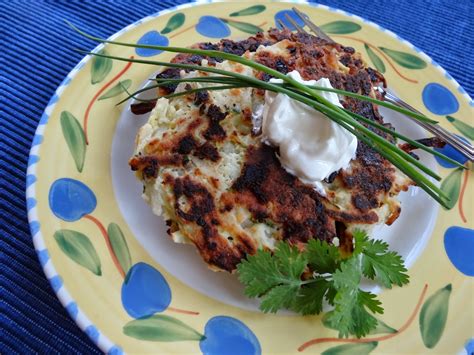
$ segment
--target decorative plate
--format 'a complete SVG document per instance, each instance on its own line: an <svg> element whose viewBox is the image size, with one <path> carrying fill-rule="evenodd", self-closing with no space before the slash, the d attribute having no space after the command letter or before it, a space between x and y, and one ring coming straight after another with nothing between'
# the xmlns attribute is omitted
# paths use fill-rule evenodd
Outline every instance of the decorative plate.
<svg viewBox="0 0 474 355"><path fill-rule="evenodd" d="M164 222L154 215L140 198L141 186L127 166L136 132L147 117L131 115L128 105L114 106L128 91L138 89L158 68L142 65L85 57L68 75L48 104L35 135L29 158L26 195L31 231L39 259L54 290L75 321L105 353L203 353L207 354L312 353L451 353L474 352L474 213L473 202L474 176L470 170L454 169L452 165L424 156L424 161L445 177L442 187L451 196L453 208L449 211L439 208L417 187L402 195L402 215L392 227L378 227L374 234L389 241L391 246L405 257L411 278L410 286L379 291L386 311L373 334L364 339L338 339L335 331L323 326L320 316L305 317L283 312L273 315L260 313L257 303L245 298L235 276L209 271L192 247L174 244L167 236ZM441 125L472 142L474 138L472 101L460 86L437 64L418 49L394 34L359 17L328 7L301 3L296 5L338 41L363 53L368 63L384 74L389 84L400 96L439 121ZM294 3L265 3L249 6L242 3L186 4L152 15L125 28L112 37L125 42L183 46L202 41L216 41L222 38L241 38L275 25L276 18L285 21ZM106 45L95 48L113 55L170 60L171 53ZM419 139L424 131L393 113L384 110L383 115L405 133ZM464 164L466 160L448 146L442 151Z"/></svg>

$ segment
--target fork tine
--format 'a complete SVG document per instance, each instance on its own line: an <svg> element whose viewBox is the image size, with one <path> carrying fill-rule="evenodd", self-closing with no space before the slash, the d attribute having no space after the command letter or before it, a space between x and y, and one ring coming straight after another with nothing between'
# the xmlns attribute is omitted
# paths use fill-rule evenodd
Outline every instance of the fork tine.
<svg viewBox="0 0 474 355"><path fill-rule="evenodd" d="M329 36L310 20L308 16L304 13L297 9L297 8L293 7L292 9L302 20L310 29L313 33L314 33L319 37L328 41L332 43L334 43L334 42Z"/></svg>
<svg viewBox="0 0 474 355"><path fill-rule="evenodd" d="M285 17L289 23L290 23L296 28L297 32L302 33L308 34L307 33L301 26L300 26L287 14L285 14Z"/></svg>
<svg viewBox="0 0 474 355"><path fill-rule="evenodd" d="M278 18L277 22L280 26L282 29L288 29L288 27L279 19Z"/></svg>

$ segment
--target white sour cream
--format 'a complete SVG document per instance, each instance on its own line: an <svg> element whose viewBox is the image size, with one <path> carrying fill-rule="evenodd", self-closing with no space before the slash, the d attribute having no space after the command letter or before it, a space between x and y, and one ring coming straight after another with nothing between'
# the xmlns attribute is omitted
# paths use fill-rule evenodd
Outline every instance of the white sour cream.
<svg viewBox="0 0 474 355"><path fill-rule="evenodd" d="M285 169L305 182L314 185L319 191L323 193L321 181L326 178L332 173L341 169L347 168L351 160L355 157L357 146L357 138L352 134L328 118L320 112L283 94L266 91L262 128L263 138L267 143L279 147L280 154L279 158L282 165ZM298 71L291 71L288 76L304 84L332 88L328 79L304 81ZM337 94L328 92L319 92L319 94L335 105L342 107L339 101ZM270 79L275 83L282 83L281 79Z"/></svg>

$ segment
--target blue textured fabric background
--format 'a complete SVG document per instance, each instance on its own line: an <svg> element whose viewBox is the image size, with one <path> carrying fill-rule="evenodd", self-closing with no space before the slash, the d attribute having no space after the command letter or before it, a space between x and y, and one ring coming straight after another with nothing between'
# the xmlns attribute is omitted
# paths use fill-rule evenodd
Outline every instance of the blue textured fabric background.
<svg viewBox="0 0 474 355"><path fill-rule="evenodd" d="M107 37L130 23L158 11L184 1L10 1L0 0L0 74L0 277L0 353L69 353L73 352L94 353L100 352L72 321L57 299L44 275L34 250L28 226L24 196L27 161L30 146L37 124L48 101L61 81L80 59L81 55L72 51L72 42L80 43L80 38L65 27L63 20L67 19L94 33ZM474 35L474 6L472 0L440 1L402 0L396 1L382 1L366 0L360 1L334 0L321 3L348 11L373 21L393 31L423 50L441 65L464 87L472 98L474 91L473 39ZM83 41L83 47L91 47L90 42Z"/></svg>

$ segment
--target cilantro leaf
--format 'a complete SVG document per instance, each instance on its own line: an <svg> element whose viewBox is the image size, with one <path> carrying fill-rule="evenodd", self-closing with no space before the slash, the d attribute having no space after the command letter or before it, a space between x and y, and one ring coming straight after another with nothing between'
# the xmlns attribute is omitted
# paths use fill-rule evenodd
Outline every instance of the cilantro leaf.
<svg viewBox="0 0 474 355"><path fill-rule="evenodd" d="M310 240L303 252L285 242L278 242L273 253L261 250L240 263L237 268L239 280L245 285L245 294L250 297L261 297L260 309L265 312L276 312L283 307L304 315L322 313L324 299L335 308L325 316L325 324L339 331L339 336L346 337L353 335L361 338L377 327L378 322L374 314L384 312L380 302L374 294L359 289L362 276L375 279L385 286L390 288L393 284L402 285L409 281L401 258L397 253L388 251L388 244L379 240L371 240L364 231L354 231L355 245L353 253L350 257L342 258L338 248L324 241ZM314 277L309 277L311 270Z"/></svg>
<svg viewBox="0 0 474 355"><path fill-rule="evenodd" d="M315 281L305 285L301 288L293 302L291 309L294 311L303 315L317 314L321 313L323 306L323 300L325 295L331 286L331 282L328 281L322 278L318 278L310 281Z"/></svg>
<svg viewBox="0 0 474 355"><path fill-rule="evenodd" d="M273 287L269 292L265 294L261 303L260 308L263 312L267 312L276 313L280 309L287 309L291 308L293 301L294 297L296 297L299 288L298 285L287 284L283 284Z"/></svg>
<svg viewBox="0 0 474 355"><path fill-rule="evenodd" d="M312 270L317 270L318 273L333 273L338 266L341 258L340 253L338 247L329 244L325 241L321 241L316 239L310 239L307 245L307 249L309 265Z"/></svg>
<svg viewBox="0 0 474 355"><path fill-rule="evenodd" d="M277 260L279 265L279 270L281 274L292 278L300 281L301 275L305 269L307 265L307 254L299 251L297 247L291 246L285 242L280 242L277 247L274 256Z"/></svg>
<svg viewBox="0 0 474 355"><path fill-rule="evenodd" d="M332 282L328 289L327 293L325 294L325 298L330 305L333 306L334 306L334 300L338 290L333 287L333 283Z"/></svg>
<svg viewBox="0 0 474 355"><path fill-rule="evenodd" d="M409 276L406 274L407 270L404 265L403 260L400 255L395 252L388 251L389 247L387 243L380 240L372 240L367 236L365 232L355 231L354 234L357 251L362 254L361 263L363 275L373 280L374 279L387 288L391 288L393 284L400 286L409 283Z"/></svg>
<svg viewBox="0 0 474 355"><path fill-rule="evenodd" d="M359 286L362 274L359 264L361 259L354 257L341 264L340 269L335 272L333 276L334 286L337 290L334 300L334 310L328 313L327 318L328 324L338 330L341 337L347 337L351 334L361 337L369 333L377 324L377 320L368 310L382 314L383 310L380 306L380 303L373 294L360 290Z"/></svg>
<svg viewBox="0 0 474 355"><path fill-rule="evenodd" d="M248 256L247 260L243 260L237 267L239 280L245 285L245 295L252 298L254 297L258 297L277 285L279 284L278 265L275 259L269 251L261 251L252 256Z"/></svg>
<svg viewBox="0 0 474 355"><path fill-rule="evenodd" d="M275 312L281 308L291 308L292 303L303 283L301 276L307 265L306 253L301 253L296 247L292 247L283 241L277 244L273 257L269 251L258 251L254 256L250 256L237 266L240 281L246 286L245 290L245 294L250 297L262 297L262 302L260 308L265 312Z"/></svg>
<svg viewBox="0 0 474 355"><path fill-rule="evenodd" d="M353 289L358 289L361 280L362 274L359 265L359 257L352 257L346 261L341 264L339 269L334 272L333 277L334 287L339 290L344 288Z"/></svg>

